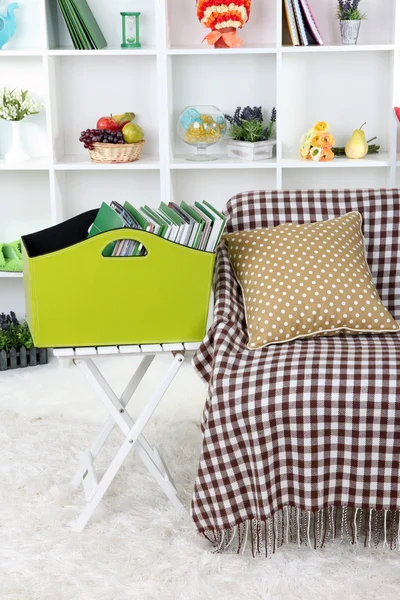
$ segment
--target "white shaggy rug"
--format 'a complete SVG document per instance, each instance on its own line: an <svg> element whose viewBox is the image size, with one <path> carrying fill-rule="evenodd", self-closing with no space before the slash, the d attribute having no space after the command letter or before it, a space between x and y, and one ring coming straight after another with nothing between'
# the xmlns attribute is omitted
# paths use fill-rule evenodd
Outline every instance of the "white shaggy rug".
<svg viewBox="0 0 400 600"><path fill-rule="evenodd" d="M83 534L73 534L67 526L77 514L82 498L80 492L70 493L68 482L74 470L76 454L86 447L98 430L86 417L75 421L65 406L61 409L60 400L69 392L72 406L85 402L84 387L79 387L74 370L57 370L50 366L0 375L0 600L320 600L398 600L400 593L400 553L331 545L319 551L284 547L271 559L254 559L249 555L216 555L211 552L209 543L197 536L190 520L178 517L140 462L131 456ZM199 411L204 389L195 385L181 387L179 399L166 398L167 406L177 406L184 396L196 406L192 411L164 411L148 428L147 437L157 444L169 465L184 503L189 507L199 450ZM118 439L116 434L98 463L103 464L116 448ZM196 401L192 393L201 394Z"/></svg>

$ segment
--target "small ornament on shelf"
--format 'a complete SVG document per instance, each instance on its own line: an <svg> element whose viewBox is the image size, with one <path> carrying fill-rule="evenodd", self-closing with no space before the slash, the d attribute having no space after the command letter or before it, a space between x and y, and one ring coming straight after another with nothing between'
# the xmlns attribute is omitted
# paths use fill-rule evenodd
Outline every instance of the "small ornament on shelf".
<svg viewBox="0 0 400 600"><path fill-rule="evenodd" d="M133 122L136 116L134 112L126 112L126 113L101 117L97 122L96 129L88 129L81 132L79 141L83 143L85 149L89 149L89 154L92 161L100 163L124 163L133 162L139 158L144 144L145 143L143 130L139 125Z"/></svg>
<svg viewBox="0 0 400 600"><path fill-rule="evenodd" d="M22 121L29 116L37 114L44 105L28 93L27 90L14 89L12 90L5 88L0 93L0 118L11 122L12 128L12 141L10 151L5 155L6 161L15 162L26 161L30 158L24 149L21 134Z"/></svg>
<svg viewBox="0 0 400 600"><path fill-rule="evenodd" d="M197 161L211 161L217 158L206 153L207 148L221 140L226 132L226 122L223 114L216 106L194 106L192 107L186 107L182 112L178 120L178 135L184 142L197 148L197 154L188 156L186 160Z"/></svg>
<svg viewBox="0 0 400 600"><path fill-rule="evenodd" d="M139 26L140 12L121 12L122 22L122 41L121 48L131 49L132 48L141 48L140 37L140 28Z"/></svg>
<svg viewBox="0 0 400 600"><path fill-rule="evenodd" d="M250 18L251 0L197 0L197 15L200 22L207 28L213 29L203 40L217 48L228 48L239 47L243 44L243 40L238 38L236 34L236 30L243 27Z"/></svg>
<svg viewBox="0 0 400 600"><path fill-rule="evenodd" d="M343 45L357 45L361 22L361 21L367 18L365 14L361 13L359 9L360 0L338 0L337 12L337 16L340 22L340 27L342 42Z"/></svg>
<svg viewBox="0 0 400 600"><path fill-rule="evenodd" d="M238 106L233 116L225 115L225 117L230 124L230 128L228 132L229 136L227 140L228 152L228 156L234 158L239 158L245 160L252 160L270 159L273 155L273 150L277 140L270 140L274 132L277 114L276 108L272 109L270 118L268 122L264 122L262 107L252 107L248 106L243 109Z"/></svg>
<svg viewBox="0 0 400 600"><path fill-rule="evenodd" d="M6 15L0 15L0 50L9 41L16 31L16 20L14 12L18 7L19 9L19 4L15 2L8 4Z"/></svg>
<svg viewBox="0 0 400 600"><path fill-rule="evenodd" d="M330 162L335 156L333 149L335 143L335 139L333 135L329 133L329 127L327 123L322 121L315 124L302 138L300 144L300 154L303 159L312 160L315 162Z"/></svg>

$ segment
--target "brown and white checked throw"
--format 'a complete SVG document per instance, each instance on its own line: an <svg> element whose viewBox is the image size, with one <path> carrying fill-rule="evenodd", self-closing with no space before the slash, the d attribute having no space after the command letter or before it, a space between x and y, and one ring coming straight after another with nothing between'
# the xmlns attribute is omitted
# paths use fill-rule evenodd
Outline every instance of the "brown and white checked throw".
<svg viewBox="0 0 400 600"><path fill-rule="evenodd" d="M247 540L251 540L253 553L271 554L279 546L288 541L319 548L329 539L346 539L352 542L400 549L400 334L341 336L296 341L253 351L246 348L247 337L241 291L231 269L226 248L219 247L215 279L215 320L194 359L194 364L201 377L210 385L202 426L202 451L192 504L192 515L198 530L214 543L219 551L244 549ZM302 223L330 219L352 211L362 213L368 263L383 302L396 319L400 319L400 194L398 190L359 190L338 192L253 192L235 196L227 205L227 232L259 227L272 227L287 221Z"/></svg>

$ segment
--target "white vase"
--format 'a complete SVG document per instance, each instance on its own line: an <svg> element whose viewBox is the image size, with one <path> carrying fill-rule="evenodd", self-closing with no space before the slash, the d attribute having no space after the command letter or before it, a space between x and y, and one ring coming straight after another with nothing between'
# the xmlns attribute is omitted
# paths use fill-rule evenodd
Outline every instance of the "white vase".
<svg viewBox="0 0 400 600"><path fill-rule="evenodd" d="M9 151L5 154L5 159L9 162L19 162L28 161L30 158L28 154L25 151L22 139L21 133L23 125L23 121L11 121L12 130L11 134L12 136L11 147Z"/></svg>

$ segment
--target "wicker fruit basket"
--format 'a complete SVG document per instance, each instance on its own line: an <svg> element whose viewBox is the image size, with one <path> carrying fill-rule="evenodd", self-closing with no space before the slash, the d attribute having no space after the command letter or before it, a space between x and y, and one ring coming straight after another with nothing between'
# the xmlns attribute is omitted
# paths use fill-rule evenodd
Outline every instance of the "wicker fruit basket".
<svg viewBox="0 0 400 600"><path fill-rule="evenodd" d="M91 160L98 163L127 163L135 161L138 159L142 150L145 140L140 141L140 142L128 144L119 144L95 142L93 145L94 149L89 151Z"/></svg>

